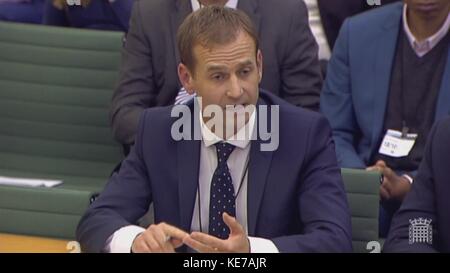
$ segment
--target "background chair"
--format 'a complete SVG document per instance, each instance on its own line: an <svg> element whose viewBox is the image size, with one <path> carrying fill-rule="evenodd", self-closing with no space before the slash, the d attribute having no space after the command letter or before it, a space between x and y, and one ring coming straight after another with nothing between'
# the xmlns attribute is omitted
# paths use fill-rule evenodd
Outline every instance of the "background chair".
<svg viewBox="0 0 450 273"><path fill-rule="evenodd" d="M379 239L378 234L379 197L380 175L378 172L368 172L364 170L352 169L347 169L343 168L341 171L345 186L348 200L351 212L352 228L352 235L353 251L359 253L368 253L372 251L367 249L368 242L375 241L382 243Z"/></svg>
<svg viewBox="0 0 450 273"><path fill-rule="evenodd" d="M109 124L109 104L118 73L123 33L117 32L84 30L2 22L0 26L0 176L7 176L31 178L61 179L64 183L60 186L53 188L31 188L8 186L0 186L0 232L4 232L71 239L75 237L75 230L79 220L89 204L91 197L102 189L114 167L121 159L121 148L112 139Z"/></svg>

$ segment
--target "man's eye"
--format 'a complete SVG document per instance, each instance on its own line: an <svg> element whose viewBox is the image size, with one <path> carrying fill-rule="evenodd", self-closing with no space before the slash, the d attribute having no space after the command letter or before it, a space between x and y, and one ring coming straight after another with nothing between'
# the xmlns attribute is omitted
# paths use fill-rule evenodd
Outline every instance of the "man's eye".
<svg viewBox="0 0 450 273"><path fill-rule="evenodd" d="M245 69L243 70L239 73L243 76L249 75L248 74L252 71L249 69Z"/></svg>
<svg viewBox="0 0 450 273"><path fill-rule="evenodd" d="M219 81L224 79L224 76L221 74L214 74L212 77L214 80Z"/></svg>

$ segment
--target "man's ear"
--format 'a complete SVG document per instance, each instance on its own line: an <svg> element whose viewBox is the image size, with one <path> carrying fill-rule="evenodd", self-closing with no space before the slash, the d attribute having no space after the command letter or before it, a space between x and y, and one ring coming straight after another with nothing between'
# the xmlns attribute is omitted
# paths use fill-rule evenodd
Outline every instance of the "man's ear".
<svg viewBox="0 0 450 273"><path fill-rule="evenodd" d="M259 76L259 82L261 82L263 73L263 58L261 50L258 49L257 54L257 65Z"/></svg>
<svg viewBox="0 0 450 273"><path fill-rule="evenodd" d="M178 67L178 76L180 81L182 85L189 94L191 94L195 93L193 83L193 79L191 71L187 68L187 66L182 63L180 63Z"/></svg>

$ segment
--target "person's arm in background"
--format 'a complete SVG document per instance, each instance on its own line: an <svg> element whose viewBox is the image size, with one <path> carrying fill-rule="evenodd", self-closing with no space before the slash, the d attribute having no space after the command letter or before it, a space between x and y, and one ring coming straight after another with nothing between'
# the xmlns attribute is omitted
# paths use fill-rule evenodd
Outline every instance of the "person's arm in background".
<svg viewBox="0 0 450 273"><path fill-rule="evenodd" d="M328 119L331 125L336 146L336 150L338 161L341 167L366 169L366 165L356 152L354 145L356 136L360 134L353 107L351 87L351 79L349 63L349 21L345 20L335 45L331 59L330 59L327 71L327 77L322 91L320 104L321 110Z"/></svg>
<svg viewBox="0 0 450 273"><path fill-rule="evenodd" d="M67 20L66 14L64 5L57 8L54 4L54 0L46 0L44 8L43 20L43 24L47 25L62 26L69 26L69 22Z"/></svg>
<svg viewBox="0 0 450 273"><path fill-rule="evenodd" d="M110 115L113 134L116 140L125 145L133 144L137 128L139 117L145 108L149 107L151 101L156 96L154 88L152 64L152 57L150 44L145 35L142 23L142 15L140 11L140 1L135 1L133 6L129 29L126 37L126 41L122 50L122 61L120 71L119 82L113 96L110 111Z"/></svg>
<svg viewBox="0 0 450 273"><path fill-rule="evenodd" d="M436 223L436 214L435 207L433 169L431 165L432 159L432 153L434 142L434 137L436 130L436 126L430 134L424 157L419 168L419 171L410 191L404 200L399 210L395 215L392 222L386 242L383 249L384 252L435 252L433 245L425 243L417 243L410 244L409 232L410 220L421 218L432 220L432 225Z"/></svg>
<svg viewBox="0 0 450 273"><path fill-rule="evenodd" d="M309 27L307 9L304 1L298 1L298 10L292 13L291 21L287 38L288 41L286 50L281 65L281 89L280 96L287 101L295 105L304 107L311 110L318 111L319 109L320 91L322 87L322 78L320 66L318 59L318 47L314 37Z"/></svg>

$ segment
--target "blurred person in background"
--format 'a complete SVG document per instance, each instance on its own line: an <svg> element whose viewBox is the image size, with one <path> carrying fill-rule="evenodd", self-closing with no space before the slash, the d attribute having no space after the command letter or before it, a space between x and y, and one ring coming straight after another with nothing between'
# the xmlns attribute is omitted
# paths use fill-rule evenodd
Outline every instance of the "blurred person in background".
<svg viewBox="0 0 450 273"><path fill-rule="evenodd" d="M44 4L44 0L0 0L0 21L9 21L16 22L31 23L40 24L42 21L43 10Z"/></svg>
<svg viewBox="0 0 450 273"><path fill-rule="evenodd" d="M46 0L44 11L44 16L43 21L45 25L50 25L81 28L107 30L127 31L132 6L134 1L132 0L80 0L80 5L68 5L67 0Z"/></svg>

